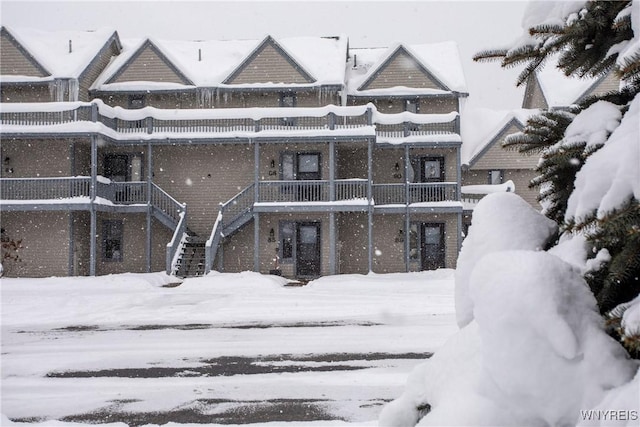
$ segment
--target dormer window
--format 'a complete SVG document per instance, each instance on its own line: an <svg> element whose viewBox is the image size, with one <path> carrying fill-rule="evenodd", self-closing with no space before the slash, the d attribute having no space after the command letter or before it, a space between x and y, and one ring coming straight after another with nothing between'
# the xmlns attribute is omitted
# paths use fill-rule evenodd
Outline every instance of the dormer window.
<svg viewBox="0 0 640 427"><path fill-rule="evenodd" d="M417 98L413 99L407 99L405 102L405 111L413 113L419 113L419 100L420 99Z"/></svg>
<svg viewBox="0 0 640 427"><path fill-rule="evenodd" d="M297 98L295 92L281 92L280 95L280 107L296 107L297 102Z"/></svg>
<svg viewBox="0 0 640 427"><path fill-rule="evenodd" d="M279 103L280 107L289 108L296 107L297 103L297 97L295 92L281 92L280 94ZM288 117L289 118L282 118L280 123L284 126L296 126L296 119Z"/></svg>
<svg viewBox="0 0 640 427"><path fill-rule="evenodd" d="M144 107L145 105L145 99L144 95L140 95L136 94L137 95L130 95L129 97L128 104L128 108L131 109L140 109Z"/></svg>

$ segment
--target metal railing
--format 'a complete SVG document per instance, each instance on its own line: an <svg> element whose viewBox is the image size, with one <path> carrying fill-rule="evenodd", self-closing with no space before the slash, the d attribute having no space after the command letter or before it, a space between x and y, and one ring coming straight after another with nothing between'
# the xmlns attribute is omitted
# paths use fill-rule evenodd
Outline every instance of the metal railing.
<svg viewBox="0 0 640 427"><path fill-rule="evenodd" d="M187 229L187 210L186 205L182 205L182 208L178 214L178 221L171 240L166 247L166 273L170 274L173 272L176 256L180 248L182 241Z"/></svg>
<svg viewBox="0 0 640 427"><path fill-rule="evenodd" d="M378 137L399 138L415 135L459 134L459 115L452 113L443 119L441 114L402 115L402 117L376 112L374 105L360 106L292 108L228 109L166 110L149 107L139 112L137 116L125 115L120 111L95 100L94 103L71 103L67 106L53 105L46 103L17 104L3 103L0 113L0 124L5 125L35 126L54 125L75 122L97 122L114 131L124 134L184 133L219 134L234 132L256 133L267 131L367 129L369 133L374 126Z"/></svg>
<svg viewBox="0 0 640 427"><path fill-rule="evenodd" d="M404 184L373 184L373 198L375 205L388 205L401 204L401 205L432 202L459 201L458 194L457 183L409 183L408 185Z"/></svg>
<svg viewBox="0 0 640 427"><path fill-rule="evenodd" d="M87 177L64 177L62 178L0 178L0 199L5 200L25 201L30 200L49 200L68 199L82 197L89 198L91 191L91 178Z"/></svg>

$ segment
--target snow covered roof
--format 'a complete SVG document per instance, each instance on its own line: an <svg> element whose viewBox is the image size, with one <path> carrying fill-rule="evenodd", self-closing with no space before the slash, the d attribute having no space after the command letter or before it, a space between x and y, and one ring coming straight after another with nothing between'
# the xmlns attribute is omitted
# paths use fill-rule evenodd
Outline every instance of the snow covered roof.
<svg viewBox="0 0 640 427"><path fill-rule="evenodd" d="M595 86L607 76L607 75L595 78L585 78L569 77L564 74L563 71L557 68L558 57L551 57L544 67L536 72L536 77L548 105L548 107L566 107L575 104Z"/></svg>
<svg viewBox="0 0 640 427"><path fill-rule="evenodd" d="M114 40L119 45L119 40L117 32L109 27L93 31L85 31L71 30L55 32L24 28L16 29L3 27L26 51L46 72L47 76L43 79L48 80L55 78L79 78L85 70L107 44ZM9 78L16 81L18 76L2 76L4 82ZM33 76L24 76L29 80L33 80Z"/></svg>
<svg viewBox="0 0 640 427"><path fill-rule="evenodd" d="M496 142L500 134L511 125L515 125L523 128L529 118L540 110L532 109L497 110L482 108L467 108L462 115L461 126L461 134L463 143L461 150L461 163L464 165L472 165L490 146Z"/></svg>
<svg viewBox="0 0 640 427"><path fill-rule="evenodd" d="M266 42L271 42L277 45L283 56L283 60L288 60L298 65L302 72L313 78L309 85L342 85L344 80L344 64L347 53L347 42L345 37L328 38L320 37L307 37L285 38L276 40L268 36L263 40L197 41L176 41L151 39L139 40L123 40L124 51L105 71L94 84L94 89L107 90L132 89L136 87L147 89L176 89L175 83L163 83L159 85L149 86L147 82L114 82L116 76L135 59L136 55L150 43L183 75L197 87L238 87L226 81L250 59L252 54ZM286 84L288 82L259 82L258 86Z"/></svg>
<svg viewBox="0 0 640 427"><path fill-rule="evenodd" d="M458 48L456 42L443 42L431 44L411 45L397 44L388 48L366 48L350 49L350 58L347 69L348 93L353 94L365 95L388 94L390 89L395 94L411 95L444 93L451 92L467 93L467 88ZM400 54L405 54L410 60L402 62L400 66L407 69L416 68L432 81L438 89L427 89L423 87L396 87L385 89L367 89L367 85L389 65Z"/></svg>

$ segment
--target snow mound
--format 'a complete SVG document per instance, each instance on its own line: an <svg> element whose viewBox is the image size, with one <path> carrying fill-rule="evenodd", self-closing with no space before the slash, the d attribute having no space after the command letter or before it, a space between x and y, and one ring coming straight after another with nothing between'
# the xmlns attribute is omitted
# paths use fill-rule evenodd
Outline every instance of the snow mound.
<svg viewBox="0 0 640 427"><path fill-rule="evenodd" d="M469 295L472 301L474 319L454 336L430 359L415 369L408 381L405 393L382 410L379 423L386 426L412 426L417 419L420 426L467 425L574 425L581 420L582 411L603 403L603 399L628 399L624 393L638 368L637 362L629 360L623 348L607 335L594 298L579 271L559 258L546 252L529 250L507 250L489 254L478 260L469 278ZM424 408L430 408L429 412L420 420ZM637 408L630 399L628 408ZM623 387L615 393L616 387Z"/></svg>
<svg viewBox="0 0 640 427"><path fill-rule="evenodd" d="M455 277L456 288L455 292L457 321L459 326L463 327L473 320L473 304L469 295L469 277L477 262L486 255L494 252L519 249L538 250L542 249L547 241L556 231L556 224L535 210L519 196L513 193L494 193L483 198L474 210L472 222L468 235L464 241L459 257Z"/></svg>
<svg viewBox="0 0 640 427"><path fill-rule="evenodd" d="M604 390L623 384L631 379L635 370L635 364L628 360L625 351L605 332L595 299L581 275L570 265L547 252L511 251L488 255L479 262L471 276L470 291L474 304L474 314L479 327L483 365L482 380L483 393L495 401L507 405L516 418L524 424L559 425L576 424L581 409L592 407L600 401Z"/></svg>

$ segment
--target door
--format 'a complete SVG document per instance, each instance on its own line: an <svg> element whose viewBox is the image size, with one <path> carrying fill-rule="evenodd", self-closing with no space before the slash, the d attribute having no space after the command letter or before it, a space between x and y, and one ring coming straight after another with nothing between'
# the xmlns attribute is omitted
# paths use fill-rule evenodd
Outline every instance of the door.
<svg viewBox="0 0 640 427"><path fill-rule="evenodd" d="M128 180L129 170L129 162L127 154L107 154L104 159L104 176L109 179L116 182L124 182Z"/></svg>
<svg viewBox="0 0 640 427"><path fill-rule="evenodd" d="M422 157L420 160L420 182L434 184L444 182L445 173L444 158L442 157ZM444 187L439 185L422 186L420 189L419 201L423 202L440 201L446 200L445 199Z"/></svg>
<svg viewBox="0 0 640 427"><path fill-rule="evenodd" d="M429 223L421 225L421 239L422 269L425 270L433 270L445 267L445 257L444 234L444 224L427 224Z"/></svg>
<svg viewBox="0 0 640 427"><path fill-rule="evenodd" d="M316 181L321 180L321 156L319 152L301 153L285 153L281 153L281 179L287 181L298 181L294 186L286 185L282 187L282 192L292 193L293 201L317 201L322 200L322 184L311 182L299 182L302 181Z"/></svg>
<svg viewBox="0 0 640 427"><path fill-rule="evenodd" d="M316 277L320 276L320 223L314 222L297 223L296 267L296 276L301 277Z"/></svg>

